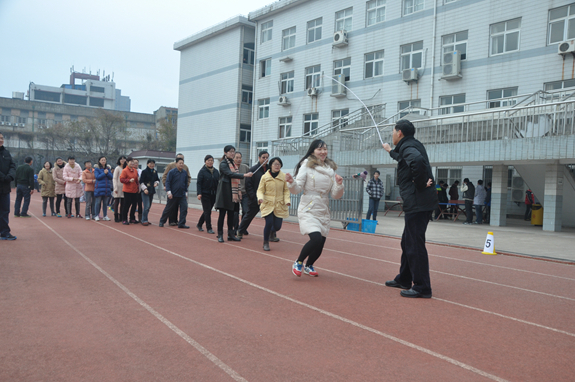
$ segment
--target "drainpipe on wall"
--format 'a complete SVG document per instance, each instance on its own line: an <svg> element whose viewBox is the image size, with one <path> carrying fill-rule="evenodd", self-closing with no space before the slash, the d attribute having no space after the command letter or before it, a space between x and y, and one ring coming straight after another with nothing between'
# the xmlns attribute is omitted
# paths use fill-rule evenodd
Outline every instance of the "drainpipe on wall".
<svg viewBox="0 0 575 382"><path fill-rule="evenodd" d="M437 12L437 0L435 0L434 4L433 25L432 53L431 74L430 98L430 104L429 109L433 109L434 86L434 75L436 44L436 34Z"/></svg>
<svg viewBox="0 0 575 382"><path fill-rule="evenodd" d="M256 110L256 86L259 70L259 62L257 61L258 53L258 36L259 22L255 20L254 53L253 78L252 93L252 102L251 125L251 131L252 131L250 143L250 149L253 155L249 156L254 159L258 158L257 151L254 154L254 140L255 124L257 115ZM252 165L256 163L252 161Z"/></svg>

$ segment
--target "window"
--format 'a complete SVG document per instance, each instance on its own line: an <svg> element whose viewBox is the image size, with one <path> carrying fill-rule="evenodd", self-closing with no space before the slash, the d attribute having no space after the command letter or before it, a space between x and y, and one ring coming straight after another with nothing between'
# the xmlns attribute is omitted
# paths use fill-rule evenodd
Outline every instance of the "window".
<svg viewBox="0 0 575 382"><path fill-rule="evenodd" d="M36 100L40 100L52 102L60 102L60 97L61 93L51 92L38 90L34 90L34 99Z"/></svg>
<svg viewBox="0 0 575 382"><path fill-rule="evenodd" d="M25 124L26 122L26 118L21 117L17 117L17 123L21 124Z"/></svg>
<svg viewBox="0 0 575 382"><path fill-rule="evenodd" d="M321 69L321 65L317 65L315 66L306 68L305 71L305 88L306 90L313 87L319 87L320 83Z"/></svg>
<svg viewBox="0 0 575 382"><path fill-rule="evenodd" d="M249 143L251 140L251 126L249 125L244 124L240 124L240 142Z"/></svg>
<svg viewBox="0 0 575 382"><path fill-rule="evenodd" d="M383 75L384 59L384 50L375 52L369 53L365 55L365 78L369 78L381 76Z"/></svg>
<svg viewBox="0 0 575 382"><path fill-rule="evenodd" d="M438 183L441 179L442 180L447 183L448 186L451 186L456 181L462 182L461 174L462 174L462 167L452 168L446 168L438 167L436 171L436 179Z"/></svg>
<svg viewBox="0 0 575 382"><path fill-rule="evenodd" d="M453 2L458 1L456 0L444 0L444 4L452 3Z"/></svg>
<svg viewBox="0 0 575 382"><path fill-rule="evenodd" d="M573 4L549 10L549 44L552 44L575 38L575 4Z"/></svg>
<svg viewBox="0 0 575 382"><path fill-rule="evenodd" d="M104 107L104 99L102 98L98 98L90 97L89 100L89 105L91 106L100 107Z"/></svg>
<svg viewBox="0 0 575 382"><path fill-rule="evenodd" d="M0 117L0 121L6 123L10 123L11 121L11 116L7 115L3 115Z"/></svg>
<svg viewBox="0 0 575 382"><path fill-rule="evenodd" d="M334 128L339 127L339 128L343 128L348 125L347 124L349 109L344 109L340 110L336 110L332 111L332 125Z"/></svg>
<svg viewBox="0 0 575 382"><path fill-rule="evenodd" d="M253 87L248 85L242 85L242 103L249 104L251 105L253 101Z"/></svg>
<svg viewBox="0 0 575 382"><path fill-rule="evenodd" d="M557 81L546 83L544 85L544 89L545 91L549 91L567 88L574 87L575 87L575 79L570 79L562 81Z"/></svg>
<svg viewBox="0 0 575 382"><path fill-rule="evenodd" d="M440 109L440 114L449 114L461 112L465 111L465 106L461 105L465 103L465 94L461 94L457 95L444 96L440 97L440 105L443 106L448 105L452 106Z"/></svg>
<svg viewBox="0 0 575 382"><path fill-rule="evenodd" d="M262 141L264 142L256 142L256 151L254 157L256 158L258 157L258 153L262 151L267 151L268 149L268 142L266 141Z"/></svg>
<svg viewBox="0 0 575 382"><path fill-rule="evenodd" d="M104 93L105 91L104 87L92 86L90 86L90 91L93 92L97 92Z"/></svg>
<svg viewBox="0 0 575 382"><path fill-rule="evenodd" d="M269 21L261 24L261 43L264 43L272 39L272 35L273 19Z"/></svg>
<svg viewBox="0 0 575 382"><path fill-rule="evenodd" d="M292 72L282 73L281 75L281 79L280 94L284 94L293 92L294 90L294 71L290 71Z"/></svg>
<svg viewBox="0 0 575 382"><path fill-rule="evenodd" d="M415 12L423 10L424 6L424 0L403 0L403 16L408 15Z"/></svg>
<svg viewBox="0 0 575 382"><path fill-rule="evenodd" d="M422 68L423 41L418 42L401 46L401 71L412 68Z"/></svg>
<svg viewBox="0 0 575 382"><path fill-rule="evenodd" d="M322 18L318 18L307 23L307 43L312 43L312 42L320 40L322 36Z"/></svg>
<svg viewBox="0 0 575 382"><path fill-rule="evenodd" d="M385 21L386 0L373 0L367 2L367 27Z"/></svg>
<svg viewBox="0 0 575 382"><path fill-rule="evenodd" d="M516 104L517 100L513 98L510 99L509 97L517 96L517 87L513 87L515 88L511 88L488 90L487 94L489 102L487 107L492 108L507 106L511 106Z"/></svg>
<svg viewBox="0 0 575 382"><path fill-rule="evenodd" d="M41 126L46 126L47 124L47 120L45 119L38 119L38 125Z"/></svg>
<svg viewBox="0 0 575 382"><path fill-rule="evenodd" d="M461 52L461 60L465 60L466 58L467 41L468 37L468 31L461 32L446 35L442 37L442 47L443 45L442 51L444 55L451 52L456 51Z"/></svg>
<svg viewBox="0 0 575 382"><path fill-rule="evenodd" d="M352 29L352 22L353 8L349 8L335 13L335 31L342 31L340 30L351 31Z"/></svg>
<svg viewBox="0 0 575 382"><path fill-rule="evenodd" d="M315 135L317 131L319 122L318 119L318 113L312 113L310 114L305 114L304 117L304 135Z"/></svg>
<svg viewBox="0 0 575 382"><path fill-rule="evenodd" d="M336 76L340 74L342 74L342 76L345 81L349 81L350 79L350 74L351 58L345 58L347 59L338 60L334 61L334 76Z"/></svg>
<svg viewBox="0 0 575 382"><path fill-rule="evenodd" d="M289 28L282 31L282 50L287 50L295 47L296 29L295 25L294 27Z"/></svg>
<svg viewBox="0 0 575 382"><path fill-rule="evenodd" d="M519 50L519 49L521 19L517 18L512 20L491 25L490 27L491 55L501 54Z"/></svg>
<svg viewBox="0 0 575 382"><path fill-rule="evenodd" d="M271 75L271 59L267 59L265 60L261 60L260 63L260 78L263 78Z"/></svg>
<svg viewBox="0 0 575 382"><path fill-rule="evenodd" d="M398 102L398 111L400 111L410 107L415 108L419 108L421 107L421 103L420 99L418 99L414 100L402 101ZM417 111L412 111L404 112L400 114L400 118L401 118L408 114L420 114L420 111L416 110Z"/></svg>
<svg viewBox="0 0 575 382"><path fill-rule="evenodd" d="M88 97L84 96L69 94L64 94L64 103L74 104L81 105L87 105L87 98Z"/></svg>
<svg viewBox="0 0 575 382"><path fill-rule="evenodd" d="M250 65L254 65L255 59L254 43L244 43L243 54L243 63L246 64Z"/></svg>
<svg viewBox="0 0 575 382"><path fill-rule="evenodd" d="M288 117L283 117L279 119L279 138L284 138L291 137L292 119L291 115Z"/></svg>
<svg viewBox="0 0 575 382"><path fill-rule="evenodd" d="M264 98L266 99L262 99L258 100L258 104L259 114L258 113L259 118L257 119L264 119L269 117L269 111L270 99L268 98Z"/></svg>

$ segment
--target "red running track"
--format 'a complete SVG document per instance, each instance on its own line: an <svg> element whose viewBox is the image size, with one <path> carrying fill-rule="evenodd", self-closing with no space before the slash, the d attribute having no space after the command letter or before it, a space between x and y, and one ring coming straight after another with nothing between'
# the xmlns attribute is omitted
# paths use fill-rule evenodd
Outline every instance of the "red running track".
<svg viewBox="0 0 575 382"><path fill-rule="evenodd" d="M15 242L0 241L0 381L234 381L386 381L395 380L426 381L574 381L575 366L575 274L573 265L507 256L486 256L477 251L428 244L434 297L429 300L400 298L398 289L386 288L383 281L393 278L399 269L399 239L332 229L317 267L319 278L292 276L290 267L307 238L300 235L297 224L284 223L279 243L271 243L271 252L262 251L263 221L256 218L243 242L219 244L214 236L194 229L200 211L191 209L188 217L189 231L170 227L130 225L40 216L40 203L34 200L31 219L11 218L12 232L19 237ZM156 225L162 208L154 204L150 219Z"/></svg>

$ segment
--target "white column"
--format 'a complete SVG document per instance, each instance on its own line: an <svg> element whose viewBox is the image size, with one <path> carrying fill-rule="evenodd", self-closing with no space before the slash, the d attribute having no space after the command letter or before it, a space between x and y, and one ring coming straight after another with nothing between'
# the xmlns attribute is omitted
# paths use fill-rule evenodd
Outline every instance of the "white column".
<svg viewBox="0 0 575 382"><path fill-rule="evenodd" d="M508 183L508 165L494 165L492 172L491 208L490 225L493 226L506 226L507 203Z"/></svg>
<svg viewBox="0 0 575 382"><path fill-rule="evenodd" d="M563 185L564 177L563 166L559 164L546 165L545 180L545 191L543 205L544 210L543 217L543 231L549 231L560 232L562 224Z"/></svg>

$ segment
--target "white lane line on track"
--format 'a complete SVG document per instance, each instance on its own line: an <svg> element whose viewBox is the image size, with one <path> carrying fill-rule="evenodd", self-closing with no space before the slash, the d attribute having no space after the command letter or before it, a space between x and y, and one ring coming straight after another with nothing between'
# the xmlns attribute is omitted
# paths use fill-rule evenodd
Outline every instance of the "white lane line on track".
<svg viewBox="0 0 575 382"><path fill-rule="evenodd" d="M133 293L126 287L100 267L94 262L58 233L37 217L33 216L38 220L58 237L66 244L82 257L89 263L118 287L127 294L150 313L161 322L174 332L227 374L236 381L247 382L242 376L230 367L176 326L159 313Z"/></svg>
<svg viewBox="0 0 575 382"><path fill-rule="evenodd" d="M508 382L506 380L449 357L412 343L388 334L346 318L306 303L297 300L254 283L210 266L184 256L132 235L125 232L104 224L98 223L103 226L172 255L230 278L260 290L322 314L340 321L383 337L390 340L444 361L492 380L500 382ZM239 248L243 247L232 246Z"/></svg>
<svg viewBox="0 0 575 382"><path fill-rule="evenodd" d="M574 337L575 337L575 333L573 333L550 327L521 319L494 312L448 300L435 297L432 297L433 299L455 305L484 313L493 315L502 318L529 325ZM339 272L321 267L321 270L360 281L380 286L385 286L385 284ZM270 254L249 248L243 247L229 243L230 246L247 251L252 252L269 257L291 263L292 260ZM180 233L208 240L210 239L195 234L175 229L170 229Z"/></svg>

